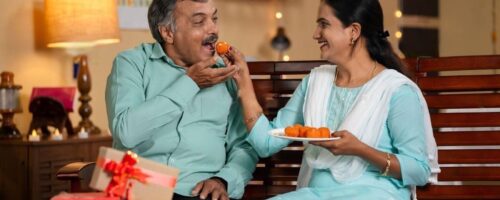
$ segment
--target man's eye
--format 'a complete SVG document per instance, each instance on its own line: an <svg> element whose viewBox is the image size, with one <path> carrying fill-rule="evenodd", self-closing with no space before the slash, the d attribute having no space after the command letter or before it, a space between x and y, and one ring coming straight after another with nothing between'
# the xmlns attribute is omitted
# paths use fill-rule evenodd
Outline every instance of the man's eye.
<svg viewBox="0 0 500 200"><path fill-rule="evenodd" d="M213 17L212 19L215 24L218 20L218 17Z"/></svg>

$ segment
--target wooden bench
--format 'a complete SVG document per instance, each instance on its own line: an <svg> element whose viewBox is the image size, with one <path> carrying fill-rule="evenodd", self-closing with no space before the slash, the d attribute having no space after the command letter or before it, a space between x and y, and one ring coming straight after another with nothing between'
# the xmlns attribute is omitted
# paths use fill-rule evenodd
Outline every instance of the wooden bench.
<svg viewBox="0 0 500 200"><path fill-rule="evenodd" d="M500 56L464 56L456 57L405 59L409 76L420 86L428 103L431 115L435 138L439 147L439 159L442 171L438 177L439 183L418 188L418 199L500 199L500 74ZM285 105L291 95L300 82L300 78L308 73L313 68L326 63L321 61L295 61L291 62L251 62L249 65L257 95L266 115L271 119L275 117L278 110ZM247 187L244 199L262 199L274 196L278 194L294 190L301 161L303 148L301 143L292 143L289 147L270 157L261 160L254 174L254 178ZM474 130L478 127L493 127L497 130ZM486 112L485 108L494 109ZM498 75L490 75L496 71ZM461 72L454 72L459 70L466 70Z"/></svg>
<svg viewBox="0 0 500 200"><path fill-rule="evenodd" d="M434 134L439 148L439 159L442 171L439 177L439 183L418 188L418 199L500 199L500 74L500 56L465 56L461 57L405 59L410 76L421 88L425 96L432 114L432 123L435 130ZM259 101L263 107L266 115L271 119L275 117L278 110L284 106L304 75L308 74L311 69L326 63L322 61L294 61L292 62L253 62L249 63ZM303 147L301 143L292 143L288 148L268 158L261 159L254 174L254 178L246 188L244 199L263 199L294 190L301 160ZM477 128L479 127L493 127L497 130L458 130L455 128ZM449 75L456 70L467 70L466 74L472 73L477 75ZM73 180L90 179L85 173L76 174ZM492 111L486 112L476 109L497 109ZM460 108L451 114L449 109ZM61 178L67 178L71 176L61 174ZM496 70L497 75L490 75Z"/></svg>

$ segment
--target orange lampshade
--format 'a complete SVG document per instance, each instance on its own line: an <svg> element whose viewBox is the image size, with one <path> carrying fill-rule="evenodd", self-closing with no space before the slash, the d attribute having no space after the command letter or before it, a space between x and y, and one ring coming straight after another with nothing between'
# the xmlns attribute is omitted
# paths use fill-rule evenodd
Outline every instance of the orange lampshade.
<svg viewBox="0 0 500 200"><path fill-rule="evenodd" d="M45 0L45 20L47 47L72 48L81 48L90 47L102 44L116 43L120 41L117 14L116 0Z"/></svg>

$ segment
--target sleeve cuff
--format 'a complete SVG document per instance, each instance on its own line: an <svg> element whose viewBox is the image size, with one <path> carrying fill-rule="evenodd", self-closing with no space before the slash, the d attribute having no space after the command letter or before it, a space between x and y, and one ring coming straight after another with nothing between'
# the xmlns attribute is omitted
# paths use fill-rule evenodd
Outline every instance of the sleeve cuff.
<svg viewBox="0 0 500 200"><path fill-rule="evenodd" d="M267 157L287 146L291 141L284 139L272 137L267 132L273 128L267 118L263 115L261 115L251 130L249 135L246 140L252 145L260 157Z"/></svg>
<svg viewBox="0 0 500 200"><path fill-rule="evenodd" d="M222 179L226 181L227 191L230 198L242 198L245 185L245 184L242 179L237 178L241 176L234 171L229 169L222 169L213 177L217 177Z"/></svg>
<svg viewBox="0 0 500 200"><path fill-rule="evenodd" d="M429 168L427 166L427 170L425 170L426 166L422 163L412 158L404 156L405 155L396 154L396 156L398 160L400 165L401 177L401 182L403 186L412 185L425 185L427 182L430 172Z"/></svg>
<svg viewBox="0 0 500 200"><path fill-rule="evenodd" d="M187 75L183 75L176 80L174 84L167 88L162 92L163 96L164 96L170 99L182 107L185 107L192 99L198 92L200 89L196 83L189 77Z"/></svg>

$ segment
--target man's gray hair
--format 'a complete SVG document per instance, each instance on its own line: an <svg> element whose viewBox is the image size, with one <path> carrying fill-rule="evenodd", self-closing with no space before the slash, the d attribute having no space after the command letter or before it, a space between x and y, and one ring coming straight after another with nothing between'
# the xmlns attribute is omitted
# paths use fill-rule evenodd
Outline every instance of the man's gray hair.
<svg viewBox="0 0 500 200"><path fill-rule="evenodd" d="M181 0L153 0L148 10L148 21L151 33L154 39L161 44L165 42L160 33L159 28L161 26L167 26L171 32L175 32L176 27L175 23L174 12L176 5L176 3ZM205 2L208 0L191 0L198 2Z"/></svg>
<svg viewBox="0 0 500 200"><path fill-rule="evenodd" d="M160 33L159 28L161 26L167 26L173 32L175 32L175 28L174 11L176 4L177 0L154 0L149 7L148 12L148 21L151 33L154 39L161 44L165 42Z"/></svg>

